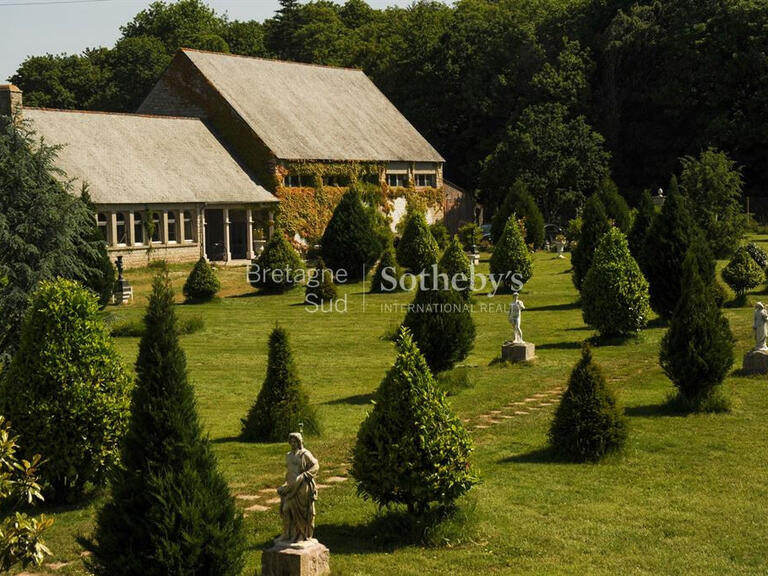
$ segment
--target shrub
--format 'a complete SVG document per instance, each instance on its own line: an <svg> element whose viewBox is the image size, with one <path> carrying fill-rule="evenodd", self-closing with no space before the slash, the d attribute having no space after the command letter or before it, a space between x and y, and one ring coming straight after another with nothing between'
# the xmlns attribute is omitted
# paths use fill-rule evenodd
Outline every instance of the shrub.
<svg viewBox="0 0 768 576"><path fill-rule="evenodd" d="M105 483L107 471L118 461L118 445L125 431L128 418L128 392L129 380L121 361L99 317L98 304L91 292L71 280L59 279L42 283L34 295L23 324L20 348L9 367L2 373L1 412L13 422L14 430L25 439L22 455L28 461L35 453L44 453L49 460L40 475L54 501L80 496L88 481L98 485Z"/></svg>
<svg viewBox="0 0 768 576"><path fill-rule="evenodd" d="M655 217L646 237L642 253L643 270L649 283L650 300L652 308L662 317L669 319L680 297L681 291L680 279L682 275L682 264L688 250L692 245L705 244L703 236L690 214L686 200L682 195L674 192L674 179L669 188L673 190L667 197L660 214ZM699 274L706 285L712 286L715 278L715 261L707 245L698 247L694 252L699 264Z"/></svg>
<svg viewBox="0 0 768 576"><path fill-rule="evenodd" d="M512 276L517 274L520 283L526 284L532 275L532 261L530 253L525 243L514 213L508 220L503 233L490 258L490 270L492 274L503 277L503 285L509 289L519 289Z"/></svg>
<svg viewBox="0 0 768 576"><path fill-rule="evenodd" d="M418 291L403 323L409 330L433 372L438 372L449 369L467 357L473 346L475 335L475 327L469 307L462 295L452 289L430 289L427 281L427 289Z"/></svg>
<svg viewBox="0 0 768 576"><path fill-rule="evenodd" d="M554 452L561 457L576 461L598 461L608 453L618 450L624 445L627 435L627 425L626 420L599 366L593 362L592 355L589 345L585 344L582 349L582 356L571 373L568 386L556 411L549 432L549 442Z"/></svg>
<svg viewBox="0 0 768 576"><path fill-rule="evenodd" d="M583 225L583 220L580 216L569 220L566 231L566 237L569 242L574 243L578 243L581 234L581 230Z"/></svg>
<svg viewBox="0 0 768 576"><path fill-rule="evenodd" d="M765 280L765 273L750 255L746 247L743 246L738 248L729 262L722 271L722 278L735 292L738 299L743 300L747 291L760 285Z"/></svg>
<svg viewBox="0 0 768 576"><path fill-rule="evenodd" d="M434 222L430 227L430 231L438 246L439 250L444 250L448 244L450 237L447 228L443 222Z"/></svg>
<svg viewBox="0 0 768 576"><path fill-rule="evenodd" d="M269 351L266 377L256 400L242 424L241 438L245 441L270 442L284 441L290 432L295 432L302 426L306 433L319 433L319 427L316 413L309 403L308 395L300 382L290 348L286 331L279 326L272 331L269 341Z"/></svg>
<svg viewBox="0 0 768 576"><path fill-rule="evenodd" d="M687 251L680 280L682 289L681 296L675 308L667 331L661 340L660 365L678 389L679 395L695 405L702 405L714 392L716 387L721 383L733 364L733 339L727 320L710 296L705 284L700 276L695 247Z"/></svg>
<svg viewBox="0 0 768 576"><path fill-rule="evenodd" d="M310 275L306 286L305 295L305 303L310 304L317 304L330 301L336 299L337 295L337 290L333 280L333 272L326 267L322 258L319 258L316 267Z"/></svg>
<svg viewBox="0 0 768 576"><path fill-rule="evenodd" d="M514 212L518 217L524 220L526 229L525 242L536 250L544 245L545 237L544 218L534 198L530 193L527 186L520 180L516 180L507 193L503 202L492 219L491 236L494 243L498 243L504 231L507 221Z"/></svg>
<svg viewBox="0 0 768 576"><path fill-rule="evenodd" d="M467 300L471 297L472 291L471 287L472 275L472 270L469 259L464 251L457 235L455 236L446 249L439 263L439 271L443 273L447 274L450 282L455 282L459 293ZM462 285L461 274L465 280Z"/></svg>
<svg viewBox="0 0 768 576"><path fill-rule="evenodd" d="M391 292L400 290L399 282L392 286L392 278L399 280L401 272L396 260L395 250L391 238L387 243L387 245L381 256L374 273L371 283L370 292L375 293ZM386 271L389 278L385 277L385 271Z"/></svg>
<svg viewBox="0 0 768 576"><path fill-rule="evenodd" d="M281 292L293 288L298 282L300 275L296 272L303 269L303 264L298 254L286 238L279 223L276 223L273 234L261 255L252 262L252 267L249 273L249 281L251 286L271 292Z"/></svg>
<svg viewBox="0 0 768 576"><path fill-rule="evenodd" d="M642 260L642 252L646 237L656 214L655 205L654 205L649 191L645 190L641 196L637 211L630 231L627 237L630 251L642 269L644 268L644 264Z"/></svg>
<svg viewBox="0 0 768 576"><path fill-rule="evenodd" d="M41 537L44 531L53 526L53 519L42 516L37 519L31 518L15 509L21 506L27 506L43 500L41 489L37 477L37 471L42 459L38 453L29 460L21 459L17 455L19 437L12 434L10 423L0 415L0 500L4 510L4 518L0 524L0 571L7 573L14 565L19 564L24 568L31 565L40 566L46 556L51 554Z"/></svg>
<svg viewBox="0 0 768 576"><path fill-rule="evenodd" d="M356 187L352 186L344 195L334 211L333 215L324 232L321 242L323 259L333 271L345 270L351 279L361 279L364 275L364 270L374 265L382 249L382 240L379 234L373 208L365 206Z"/></svg>
<svg viewBox="0 0 768 576"><path fill-rule="evenodd" d="M404 267L415 273L419 273L437 263L439 254L438 246L429 230L424 213L415 211L408 214L404 231L401 239L397 247L397 261Z"/></svg>
<svg viewBox="0 0 768 576"><path fill-rule="evenodd" d="M206 301L210 300L217 294L221 287L220 282L215 272L206 259L201 257L197 262L190 273L183 287L183 294L188 301Z"/></svg>
<svg viewBox="0 0 768 576"><path fill-rule="evenodd" d="M387 374L376 392L374 405L360 427L353 453L351 472L357 483L358 494L377 503L381 507L396 504L405 505L412 516L424 516L433 502L447 506L469 490L476 481L471 472L470 461L472 446L469 435L459 419L451 412L443 394L436 389L435 381L425 360L406 329L402 329L397 342L398 354L394 365Z"/></svg>
<svg viewBox="0 0 768 576"><path fill-rule="evenodd" d="M768 270L768 253L755 243L750 241L745 247L750 256L761 269L765 271Z"/></svg>
<svg viewBox="0 0 768 576"><path fill-rule="evenodd" d="M179 342L173 292L167 270L154 277L151 295L145 317L146 331L140 343L136 366L137 382L133 392L130 427L122 445L120 466L112 478L110 500L98 511L94 539L83 544L93 553L86 566L97 576L126 576L140 574L215 574L225 576L239 575L243 567L244 538L241 515L237 511L227 483L218 470L215 456L197 414L193 389L187 378L186 359Z"/></svg>
<svg viewBox="0 0 768 576"><path fill-rule="evenodd" d="M626 234L629 232L632 221L629 207L626 201L621 195L616 184L610 177L606 177L600 183L598 187L597 194L605 209L608 217L613 223L613 225Z"/></svg>
<svg viewBox="0 0 768 576"><path fill-rule="evenodd" d="M458 234L463 247L466 252L470 252L475 247L479 247L483 237L482 229L475 223L467 223L459 227Z"/></svg>
<svg viewBox="0 0 768 576"><path fill-rule="evenodd" d="M611 226L604 207L598 196L593 194L586 202L582 214L582 224L576 246L572 250L573 283L580 292L584 281L592 262L594 251L604 234L608 232Z"/></svg>
<svg viewBox="0 0 768 576"><path fill-rule="evenodd" d="M584 322L598 330L602 336L627 335L636 333L647 324L650 311L648 285L637 263L630 253L626 237L618 228L612 228L602 239L596 248L592 264L584 281L582 291L583 313Z"/></svg>

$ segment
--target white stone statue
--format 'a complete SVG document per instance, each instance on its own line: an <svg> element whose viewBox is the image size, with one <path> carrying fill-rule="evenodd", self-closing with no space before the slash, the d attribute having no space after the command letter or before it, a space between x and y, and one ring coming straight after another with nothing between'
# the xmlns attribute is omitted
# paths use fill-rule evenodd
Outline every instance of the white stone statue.
<svg viewBox="0 0 768 576"><path fill-rule="evenodd" d="M525 308L524 303L519 298L518 293L514 293L513 301L510 305L508 320L513 325L514 331L514 343L524 343L521 327L521 320L522 312Z"/></svg>
<svg viewBox="0 0 768 576"><path fill-rule="evenodd" d="M768 347L766 344L766 339L768 335L768 312L762 303L758 302L755 306L753 324L753 328L755 332L755 351L768 351Z"/></svg>
<svg viewBox="0 0 768 576"><path fill-rule="evenodd" d="M315 479L319 469L318 461L308 450L303 447L303 439L301 433L291 433L288 440L292 450L286 454L286 472L285 483L276 490L281 498L280 511L283 523L283 532L278 539L278 544L285 545L307 543L317 543L313 538L315 511L315 502L317 498L317 488Z"/></svg>

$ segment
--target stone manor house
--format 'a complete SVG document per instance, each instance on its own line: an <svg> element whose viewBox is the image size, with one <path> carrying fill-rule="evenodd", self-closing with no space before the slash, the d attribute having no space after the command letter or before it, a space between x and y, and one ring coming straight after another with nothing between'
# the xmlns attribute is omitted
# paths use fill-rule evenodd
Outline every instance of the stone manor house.
<svg viewBox="0 0 768 576"><path fill-rule="evenodd" d="M253 258L268 237L279 202L295 191L327 186L343 189L353 177L379 184L386 193L394 220L404 212L406 192L439 198L428 214L434 219L449 215L454 221L474 219L471 200L443 180L443 158L361 71L181 49L135 114L126 114L23 108L21 91L12 85L0 86L0 115L20 114L47 143L61 145L58 164L78 187L85 183L96 207L98 224L113 256L122 255L127 265L145 264L150 257L178 261L200 258L227 262Z"/></svg>

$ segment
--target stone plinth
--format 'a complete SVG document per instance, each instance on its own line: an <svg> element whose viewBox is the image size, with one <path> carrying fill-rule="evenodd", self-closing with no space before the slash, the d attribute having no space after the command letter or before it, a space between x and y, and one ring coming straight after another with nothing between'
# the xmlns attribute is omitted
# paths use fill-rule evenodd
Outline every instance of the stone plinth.
<svg viewBox="0 0 768 576"><path fill-rule="evenodd" d="M114 294L116 303L121 304L128 303L133 297L133 291L131 286L129 282L124 279L116 281Z"/></svg>
<svg viewBox="0 0 768 576"><path fill-rule="evenodd" d="M315 540L292 545L284 545L277 543L263 552L261 576L324 576L330 574L329 559L330 553L327 547Z"/></svg>
<svg viewBox="0 0 768 576"><path fill-rule="evenodd" d="M745 355L743 361L743 372L747 374L763 374L768 373L768 350L752 350Z"/></svg>
<svg viewBox="0 0 768 576"><path fill-rule="evenodd" d="M526 342L519 343L507 341L502 346L502 360L508 362L516 363L529 361L535 358L535 344Z"/></svg>

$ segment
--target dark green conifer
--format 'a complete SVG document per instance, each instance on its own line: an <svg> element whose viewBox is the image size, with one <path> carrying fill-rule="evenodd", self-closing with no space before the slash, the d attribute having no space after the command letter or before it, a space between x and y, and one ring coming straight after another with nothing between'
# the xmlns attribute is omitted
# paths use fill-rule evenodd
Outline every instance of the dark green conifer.
<svg viewBox="0 0 768 576"><path fill-rule="evenodd" d="M507 222L513 213L519 218L524 220L526 232L525 241L535 249L541 248L545 240L545 225L544 218L534 198L523 181L517 179L507 193L504 200L492 220L491 235L492 241L496 244L502 236Z"/></svg>
<svg viewBox="0 0 768 576"><path fill-rule="evenodd" d="M531 255L526 245L515 214L513 213L507 221L504 231L491 256L489 264L491 273L502 278L502 282L507 289L516 290L520 289L519 284L525 284L532 277L533 268Z"/></svg>
<svg viewBox="0 0 768 576"><path fill-rule="evenodd" d="M186 299L191 302L201 302L210 300L217 294L221 287L220 282L213 269L206 259L201 257L197 262L190 273L183 287L183 292Z"/></svg>
<svg viewBox="0 0 768 576"><path fill-rule="evenodd" d="M323 259L319 258L315 268L310 275L305 290L305 303L310 304L318 304L336 299L337 295L337 290L333 280L333 273L330 269L326 268Z"/></svg>
<svg viewBox="0 0 768 576"><path fill-rule="evenodd" d="M629 207L625 199L621 195L616 184L610 177L606 177L600 183L597 191L597 195L605 208L607 216L614 223L612 224L625 234L629 232L632 221Z"/></svg>
<svg viewBox="0 0 768 576"><path fill-rule="evenodd" d="M416 274L429 269L438 262L439 250L437 243L431 233L424 214L420 211L415 210L408 213L402 237L397 247L397 260L399 264Z"/></svg>
<svg viewBox="0 0 768 576"><path fill-rule="evenodd" d="M655 206L648 190L645 190L642 194L632 226L628 235L628 240L630 251L642 269L644 269L644 264L642 260L642 251L645 241L647 235L656 213Z"/></svg>
<svg viewBox="0 0 768 576"><path fill-rule="evenodd" d="M371 283L370 292L375 293L387 293L400 290L399 280L401 276L401 271L396 259L395 250L392 240L389 239L386 246L376 267Z"/></svg>
<svg viewBox="0 0 768 576"><path fill-rule="evenodd" d="M573 282L577 289L581 292L583 282L591 265L595 249L605 233L607 233L611 226L603 204L597 195L593 195L586 201L582 215L582 223L578 241L572 252Z"/></svg>
<svg viewBox="0 0 768 576"><path fill-rule="evenodd" d="M269 292L282 292L295 287L301 278L300 272L303 268L303 264L298 254L286 237L278 220L275 224L273 233L261 255L253 261L249 273L249 283L255 288L260 288Z"/></svg>
<svg viewBox="0 0 768 576"><path fill-rule="evenodd" d="M471 297L472 292L471 288L472 270L470 262L457 235L455 235L447 247L439 263L439 272L447 274L450 284L455 284L459 293L467 300Z"/></svg>

